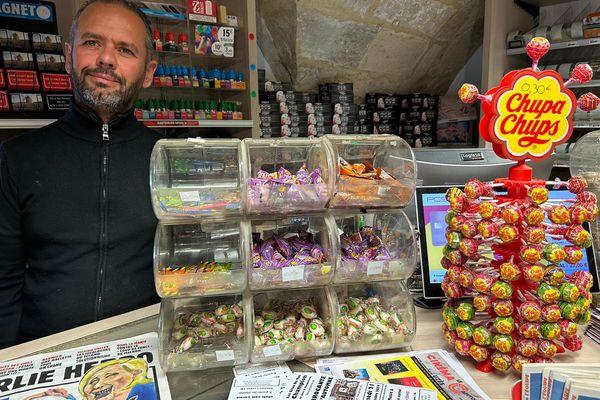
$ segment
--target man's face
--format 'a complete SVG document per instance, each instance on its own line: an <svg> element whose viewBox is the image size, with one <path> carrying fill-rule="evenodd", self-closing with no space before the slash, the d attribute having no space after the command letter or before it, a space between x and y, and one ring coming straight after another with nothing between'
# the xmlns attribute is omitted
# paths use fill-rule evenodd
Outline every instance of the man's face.
<svg viewBox="0 0 600 400"><path fill-rule="evenodd" d="M128 393L131 389L125 389L134 379L136 374L130 372L118 365L111 365L98 371L92 376L83 389L87 400L113 400L126 399Z"/></svg>
<svg viewBox="0 0 600 400"><path fill-rule="evenodd" d="M134 12L116 4L97 3L90 6L81 14L72 44L66 43L66 69L72 76L75 98L84 105L98 112L114 115L130 108L142 87L149 87L157 62L146 63L147 53L145 38L146 33L144 23Z"/></svg>

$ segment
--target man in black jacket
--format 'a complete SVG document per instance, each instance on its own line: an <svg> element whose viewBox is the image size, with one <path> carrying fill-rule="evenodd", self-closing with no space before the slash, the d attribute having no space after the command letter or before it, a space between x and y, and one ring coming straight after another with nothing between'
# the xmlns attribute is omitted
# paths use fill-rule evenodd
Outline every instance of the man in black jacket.
<svg viewBox="0 0 600 400"><path fill-rule="evenodd" d="M66 115L51 125L16 138L0 146L0 348L54 333L158 302L153 282L152 247L156 220L152 212L148 183L150 153L159 135L139 123L134 117L132 108L141 88L150 86L156 63L152 58L151 30L147 19L128 0L93 0L84 5L75 16L71 29L69 42L65 45L66 67L73 81L74 101Z"/></svg>

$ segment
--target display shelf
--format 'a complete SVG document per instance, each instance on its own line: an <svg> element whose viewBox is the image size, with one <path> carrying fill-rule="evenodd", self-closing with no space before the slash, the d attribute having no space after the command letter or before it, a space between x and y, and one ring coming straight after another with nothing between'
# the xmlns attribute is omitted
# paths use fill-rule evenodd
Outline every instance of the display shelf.
<svg viewBox="0 0 600 400"><path fill-rule="evenodd" d="M466 117L447 119L439 119L437 122L437 124L451 123L456 122L461 122L478 120L479 118L476 116L466 116Z"/></svg>
<svg viewBox="0 0 600 400"><path fill-rule="evenodd" d="M235 30L233 31L239 31L245 28L242 26L233 26L225 24L219 23L213 23L200 21L190 20L190 24L192 25L196 24L214 26L218 27L231 28Z"/></svg>
<svg viewBox="0 0 600 400"><path fill-rule="evenodd" d="M552 51L570 48L580 47L593 46L600 45L600 38L588 38L586 39L582 39L560 42L551 43L550 51ZM509 55L526 54L526 48L522 47L523 48L507 49L505 54Z"/></svg>
<svg viewBox="0 0 600 400"><path fill-rule="evenodd" d="M165 24L170 24L175 25L186 22L185 14L169 12L160 12L160 11L147 8L141 8L141 11L152 21L159 22Z"/></svg>
<svg viewBox="0 0 600 400"><path fill-rule="evenodd" d="M161 89L169 90L174 89L178 90L179 89L183 89L190 90L190 89L202 91L215 92L237 92L235 93L245 92L247 89L220 88L213 88L186 86L151 86L147 89L152 89L156 90Z"/></svg>
<svg viewBox="0 0 600 400"><path fill-rule="evenodd" d="M207 128L253 128L253 120L183 120L151 119L139 119L145 126L160 128L188 128L192 127Z"/></svg>
<svg viewBox="0 0 600 400"><path fill-rule="evenodd" d="M574 121L574 128L579 129L600 129L600 120L592 120L588 121Z"/></svg>
<svg viewBox="0 0 600 400"><path fill-rule="evenodd" d="M218 63L226 64L229 63L238 63L242 61L241 57L236 56L232 57L228 57L212 55L204 55L198 54L191 52L192 59L195 61L202 62L202 61Z"/></svg>
<svg viewBox="0 0 600 400"><path fill-rule="evenodd" d="M573 84L569 85L569 88L572 89L581 88L600 87L600 79L596 80L591 80L585 83L581 83Z"/></svg>
<svg viewBox="0 0 600 400"><path fill-rule="evenodd" d="M52 123L56 121L56 119L2 119L0 122L0 129L34 129L43 127Z"/></svg>

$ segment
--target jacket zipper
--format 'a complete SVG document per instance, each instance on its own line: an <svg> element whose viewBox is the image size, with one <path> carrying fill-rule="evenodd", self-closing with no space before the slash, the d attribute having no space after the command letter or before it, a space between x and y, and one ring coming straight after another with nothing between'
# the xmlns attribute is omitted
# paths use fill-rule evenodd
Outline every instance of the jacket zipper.
<svg viewBox="0 0 600 400"><path fill-rule="evenodd" d="M96 314L96 320L103 318L103 311L105 275L105 271L107 259L107 249L108 245L107 230L108 208L107 190L108 184L108 166L109 144L109 124L102 124L102 154L101 177L101 191L100 214L100 235L99 239L100 253L97 275Z"/></svg>

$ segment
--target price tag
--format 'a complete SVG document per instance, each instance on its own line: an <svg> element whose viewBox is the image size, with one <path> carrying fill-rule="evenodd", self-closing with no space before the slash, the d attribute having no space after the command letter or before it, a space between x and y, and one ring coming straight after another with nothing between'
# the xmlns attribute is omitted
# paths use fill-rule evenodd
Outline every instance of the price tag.
<svg viewBox="0 0 600 400"><path fill-rule="evenodd" d="M198 191L187 191L185 192L180 192L179 194L181 201L186 202L199 202L200 200L200 196Z"/></svg>
<svg viewBox="0 0 600 400"><path fill-rule="evenodd" d="M300 280L303 278L304 274L304 266L295 266L291 267L286 267L282 268L282 281L285 282L291 281Z"/></svg>
<svg viewBox="0 0 600 400"><path fill-rule="evenodd" d="M272 346L268 346L263 348L263 353L265 357L269 357L281 355L282 353L279 345L274 345Z"/></svg>
<svg viewBox="0 0 600 400"><path fill-rule="evenodd" d="M375 275L380 274L383 272L384 262L382 261L369 261L367 265L367 275Z"/></svg>
<svg viewBox="0 0 600 400"><path fill-rule="evenodd" d="M220 351L215 351L216 358L218 362L235 360L235 355L233 350L222 350Z"/></svg>

